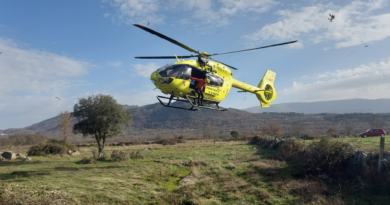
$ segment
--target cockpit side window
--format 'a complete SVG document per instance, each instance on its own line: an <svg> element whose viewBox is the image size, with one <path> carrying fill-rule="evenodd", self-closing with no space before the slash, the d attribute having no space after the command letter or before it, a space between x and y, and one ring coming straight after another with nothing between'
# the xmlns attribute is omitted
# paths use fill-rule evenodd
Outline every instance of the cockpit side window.
<svg viewBox="0 0 390 205"><path fill-rule="evenodd" d="M185 65L183 66L182 66L176 78L178 79L182 79L186 80L190 79L191 75L191 69L192 71L191 67Z"/></svg>
<svg viewBox="0 0 390 205"><path fill-rule="evenodd" d="M223 86L224 80L218 76L216 75L209 75L208 73L207 77L210 81L211 82L207 84L208 86L221 87Z"/></svg>

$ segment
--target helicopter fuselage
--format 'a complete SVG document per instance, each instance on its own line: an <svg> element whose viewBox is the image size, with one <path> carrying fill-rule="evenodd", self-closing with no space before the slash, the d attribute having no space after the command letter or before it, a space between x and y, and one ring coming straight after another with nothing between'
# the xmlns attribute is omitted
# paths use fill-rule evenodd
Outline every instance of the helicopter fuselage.
<svg viewBox="0 0 390 205"><path fill-rule="evenodd" d="M151 79L158 90L159 88L163 94L171 94L175 97L184 97L187 95L194 95L194 90L190 83L191 83L191 77L199 78L199 76L204 74L204 78L210 79L210 83L206 85L204 92L204 99L207 99L220 102L227 96L233 84L232 74L229 68L217 62L209 61L206 66L202 68L197 60L188 60L184 61L178 61L173 64L162 67L151 74Z"/></svg>

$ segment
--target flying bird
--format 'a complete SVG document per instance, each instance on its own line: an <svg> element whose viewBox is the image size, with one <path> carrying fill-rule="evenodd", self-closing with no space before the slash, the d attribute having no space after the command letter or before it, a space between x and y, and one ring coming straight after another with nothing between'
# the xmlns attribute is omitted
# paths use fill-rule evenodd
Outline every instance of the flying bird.
<svg viewBox="0 0 390 205"><path fill-rule="evenodd" d="M61 100L59 97L55 97L56 99Z"/></svg>
<svg viewBox="0 0 390 205"><path fill-rule="evenodd" d="M329 14L330 18L327 19L331 22L332 22L332 21L335 17L335 15Z"/></svg>

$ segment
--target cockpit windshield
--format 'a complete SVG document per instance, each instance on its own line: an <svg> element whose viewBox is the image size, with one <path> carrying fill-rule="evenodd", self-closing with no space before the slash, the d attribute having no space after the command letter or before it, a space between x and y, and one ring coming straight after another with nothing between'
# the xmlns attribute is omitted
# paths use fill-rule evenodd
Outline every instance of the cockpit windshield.
<svg viewBox="0 0 390 205"><path fill-rule="evenodd" d="M183 79L187 80L190 79L191 73L191 67L187 65L183 64L172 64L174 65L169 65L165 67L160 68L159 70L159 74L163 77L173 77L179 79Z"/></svg>

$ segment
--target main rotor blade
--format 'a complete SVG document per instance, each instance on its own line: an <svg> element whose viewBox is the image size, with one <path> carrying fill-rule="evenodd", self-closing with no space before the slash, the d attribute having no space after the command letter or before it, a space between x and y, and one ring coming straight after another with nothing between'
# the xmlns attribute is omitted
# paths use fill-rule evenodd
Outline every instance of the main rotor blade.
<svg viewBox="0 0 390 205"><path fill-rule="evenodd" d="M234 67L221 62L211 58L210 56L209 59L210 59L217 62L222 64L235 70L239 70L238 69Z"/></svg>
<svg viewBox="0 0 390 205"><path fill-rule="evenodd" d="M266 48L271 47L278 46L282 45L289 44L297 42L297 39L296 41L292 41L283 43L270 45L261 47L254 48L242 50L229 52L223 53L221 53L209 54L209 56L219 55L226 54L234 53L239 52L248 51L253 50Z"/></svg>
<svg viewBox="0 0 390 205"><path fill-rule="evenodd" d="M134 57L137 59L176 59L176 56L143 56L141 57ZM177 58L187 58L198 57L198 55L193 55L189 56L177 56Z"/></svg>
<svg viewBox="0 0 390 205"><path fill-rule="evenodd" d="M199 52L179 42L158 32L151 29L137 24L133 24L133 25L146 31L159 37L164 39L181 47L191 52L193 52L199 54L200 54Z"/></svg>

